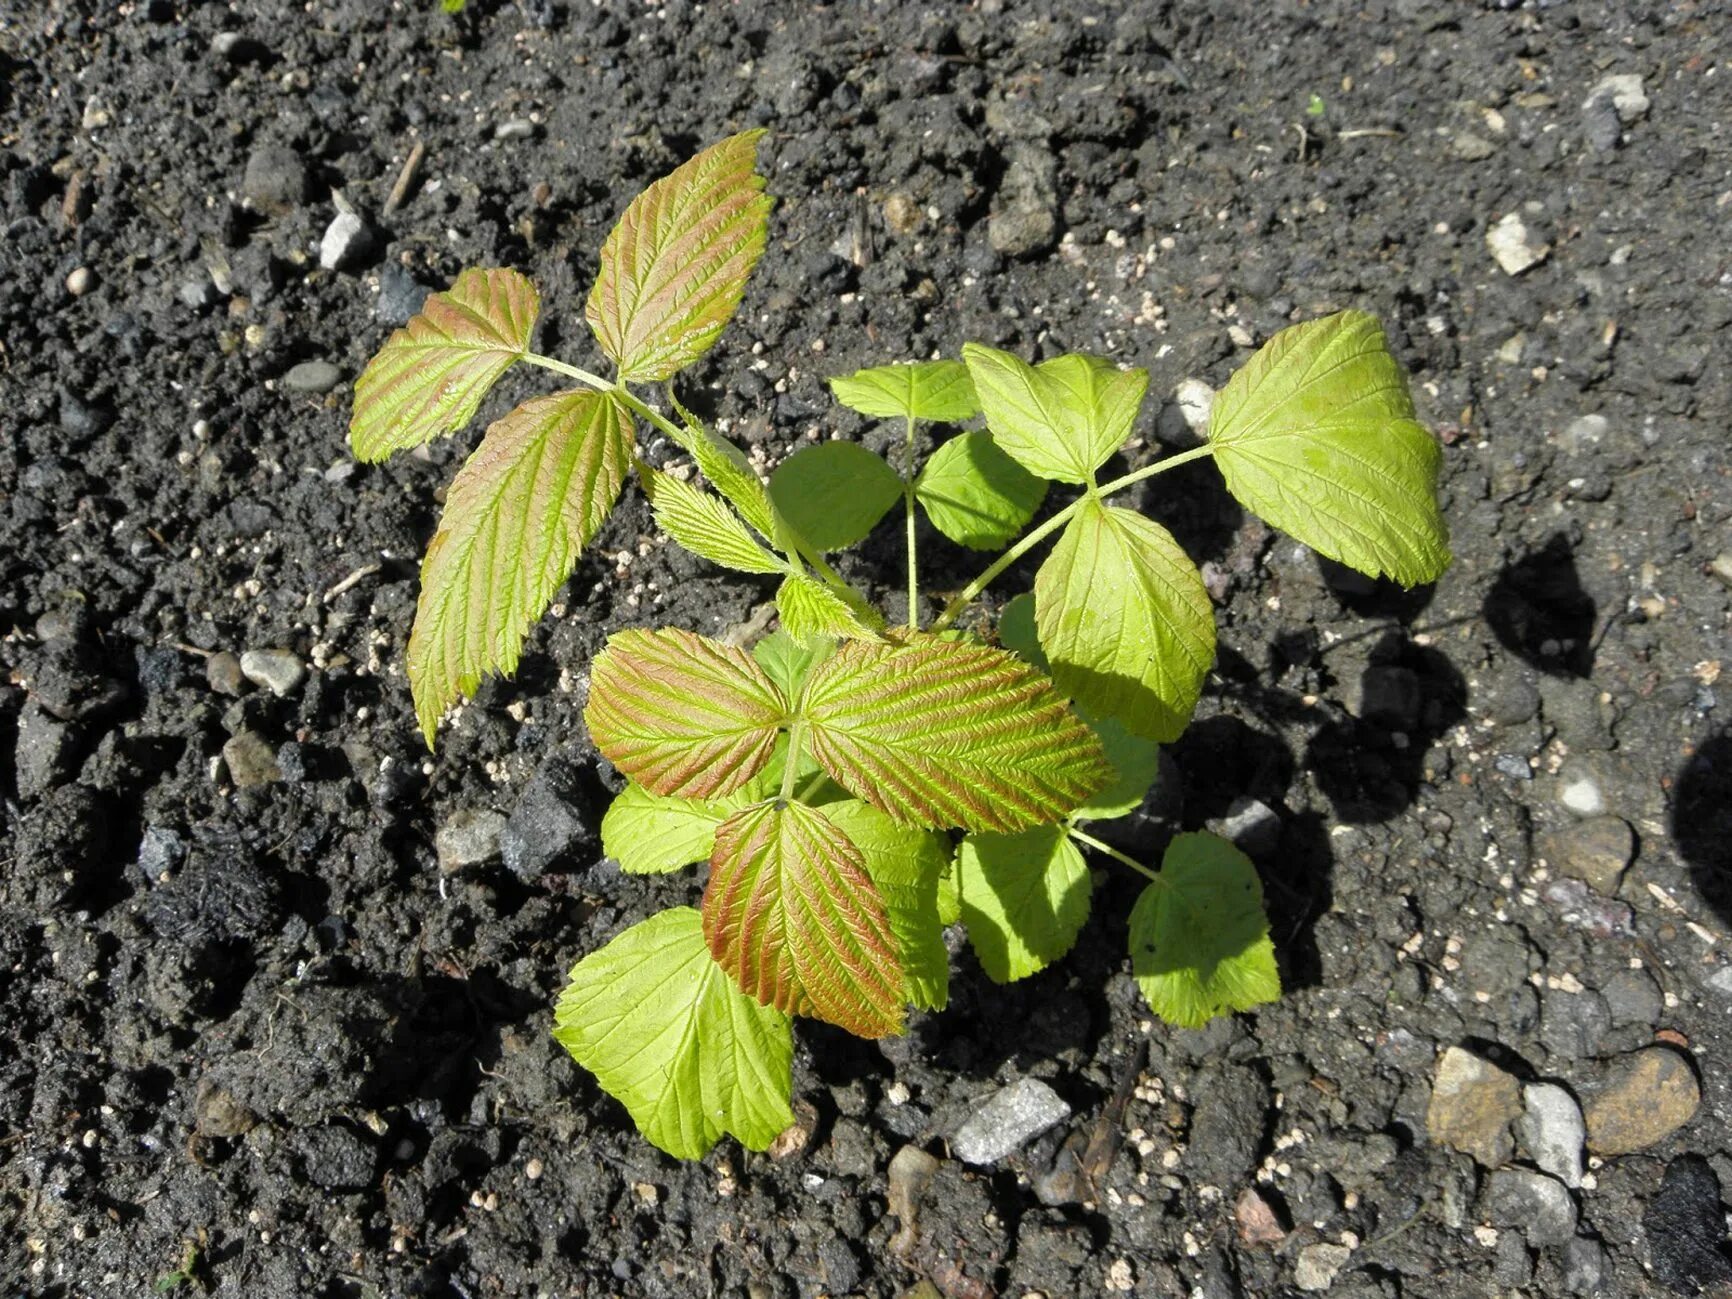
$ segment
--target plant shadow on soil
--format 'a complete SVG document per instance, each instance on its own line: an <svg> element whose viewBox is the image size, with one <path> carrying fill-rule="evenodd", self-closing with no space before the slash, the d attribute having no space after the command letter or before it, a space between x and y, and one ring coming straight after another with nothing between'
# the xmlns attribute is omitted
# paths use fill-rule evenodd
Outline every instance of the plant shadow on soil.
<svg viewBox="0 0 1732 1299"><path fill-rule="evenodd" d="M1690 867L1697 890L1725 925L1732 925L1732 729L1721 729L1701 743L1675 779L1671 817L1671 836L1680 854Z"/></svg>
<svg viewBox="0 0 1732 1299"><path fill-rule="evenodd" d="M1562 532L1553 534L1544 544L1504 566L1488 591L1483 606L1484 617L1502 645L1530 665L1548 674L1577 678L1588 678L1593 667L1596 603L1583 588L1570 539Z"/></svg>

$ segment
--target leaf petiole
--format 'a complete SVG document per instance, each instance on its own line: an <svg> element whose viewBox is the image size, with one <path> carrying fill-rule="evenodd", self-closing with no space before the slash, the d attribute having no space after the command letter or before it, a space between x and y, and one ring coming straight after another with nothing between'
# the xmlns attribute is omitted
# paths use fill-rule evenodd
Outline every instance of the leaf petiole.
<svg viewBox="0 0 1732 1299"><path fill-rule="evenodd" d="M1122 864L1142 875L1155 884L1164 884L1158 873L1135 859L1097 838L1073 826L1066 827L1066 832L1071 839Z"/></svg>
<svg viewBox="0 0 1732 1299"><path fill-rule="evenodd" d="M905 505L905 524L908 596L908 625L911 631L919 631L918 582L916 555L916 516L915 493L916 423L915 418L911 412L906 419L906 460L902 476L903 493Z"/></svg>
<svg viewBox="0 0 1732 1299"><path fill-rule="evenodd" d="M1031 531L1006 551L955 597L948 604L931 629L935 633L946 631L978 596L1009 567L1052 534L1067 524L1089 500L1103 500L1143 480L1213 454L1213 445L1207 443L1174 456L1168 457L1110 482L1090 493L1086 493Z"/></svg>

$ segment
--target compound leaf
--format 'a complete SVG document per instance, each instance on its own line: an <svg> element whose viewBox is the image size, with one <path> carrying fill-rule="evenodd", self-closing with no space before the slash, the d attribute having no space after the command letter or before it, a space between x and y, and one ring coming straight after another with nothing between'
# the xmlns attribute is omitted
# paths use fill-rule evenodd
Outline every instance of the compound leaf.
<svg viewBox="0 0 1732 1299"><path fill-rule="evenodd" d="M901 820L925 826L1013 831L1062 816L1106 784L1108 773L1097 738L1070 710L1048 680L1005 650L915 633L902 643L847 641L808 676L803 711L812 752L821 766L847 790Z"/></svg>
<svg viewBox="0 0 1732 1299"><path fill-rule="evenodd" d="M710 432L696 417L679 402L671 382L666 389L669 400L680 419L687 435L677 442L695 460L701 473L739 511L741 516L765 538L777 536L774 513L764 484L743 452L731 442Z"/></svg>
<svg viewBox="0 0 1732 1299"><path fill-rule="evenodd" d="M1032 367L1008 352L970 343L962 350L995 442L1028 471L1043 478L1077 484L1091 482L1094 472L1125 442L1147 389L1148 373L1140 369L1120 370L1100 357L1078 354L1061 356Z"/></svg>
<svg viewBox="0 0 1732 1299"><path fill-rule="evenodd" d="M664 380L701 357L712 346L739 306L747 279L764 250L771 202L755 169L756 145L765 131L758 129L736 134L703 151L636 197L602 246L597 278L586 305L586 317L603 351L618 364L621 381L648 382Z"/></svg>
<svg viewBox="0 0 1732 1299"><path fill-rule="evenodd" d="M1036 575L1035 596L1040 645L1048 657L1054 682L1091 716L1116 718L1135 734L1166 743L1177 738L1189 720L1214 655L1215 631L1212 610L1200 573L1168 531L1139 513L1086 500Z"/></svg>
<svg viewBox="0 0 1732 1299"><path fill-rule="evenodd" d="M515 671L525 636L571 572L579 554L612 510L632 455L631 428L618 403L603 393L583 389L530 400L492 425L450 486L439 525L423 559L419 600L406 660L418 718L430 748L442 712L459 697L472 694L484 673Z"/></svg>
<svg viewBox="0 0 1732 1299"><path fill-rule="evenodd" d="M834 590L805 573L790 573L778 589L776 600L782 629L796 641L806 643L818 638L863 638L876 636L882 628L882 617L869 606L854 606Z"/></svg>
<svg viewBox="0 0 1732 1299"><path fill-rule="evenodd" d="M420 312L391 336L357 379L350 429L350 445L358 460L374 462L462 427L473 417L482 399L502 375L527 352L540 304L535 286L523 275L507 269L469 269L460 274L449 290L429 296Z"/></svg>
<svg viewBox="0 0 1732 1299"><path fill-rule="evenodd" d="M594 744L620 771L656 795L702 799L723 797L741 788L769 762L788 708L781 694L746 651L678 629L632 630L615 633L593 664L585 718Z"/></svg>
<svg viewBox="0 0 1732 1299"><path fill-rule="evenodd" d="M801 803L774 800L743 809L719 826L702 908L704 937L715 960L749 996L785 1012L819 1018L871 1039L901 1030L904 981L885 908L859 848L819 811Z"/></svg>
<svg viewBox="0 0 1732 1299"><path fill-rule="evenodd" d="M1176 836L1165 853L1159 877L1141 893L1129 920L1129 940L1133 974L1150 1006L1159 1016L1178 1027L1197 1028L1215 1017L1277 1000L1282 988L1263 909L1261 885L1251 861L1230 842L1210 833L1194 832Z"/></svg>
<svg viewBox="0 0 1732 1299"><path fill-rule="evenodd" d="M723 500L671 475L640 464L639 471L659 527L682 547L720 566L750 573L768 574L785 572L787 564L767 551Z"/></svg>
<svg viewBox="0 0 1732 1299"><path fill-rule="evenodd" d="M916 479L915 490L935 528L953 541L975 549L1000 549L1027 524L1044 498L1048 486L999 449L990 433L978 430L962 434L942 444L929 459Z"/></svg>
<svg viewBox="0 0 1732 1299"><path fill-rule="evenodd" d="M1449 537L1435 496L1442 451L1430 433L1418 423L1404 375L1388 348L1376 317L1349 310L1279 331L1232 377L1214 400L1208 432L1215 459L1232 494L1246 507L1325 556L1373 576L1386 575L1409 587L1437 580L1450 563Z"/></svg>
<svg viewBox="0 0 1732 1299"><path fill-rule="evenodd" d="M785 630L778 630L761 639L751 650L754 658L789 701L797 699L805 677L813 666L834 651L835 642L821 636L799 641Z"/></svg>
<svg viewBox="0 0 1732 1299"><path fill-rule="evenodd" d="M995 982L1006 983L1034 974L1069 951L1088 916L1092 883L1085 861L1060 825L1041 825L1013 835L972 834L965 837L957 855L956 878L962 920L981 966Z"/></svg>
<svg viewBox="0 0 1732 1299"><path fill-rule="evenodd" d="M1111 819L1127 815L1140 807L1157 777L1159 769L1160 745L1153 741L1131 733L1118 720L1107 718L1093 724L1113 773L1112 782L1076 809L1072 816L1073 821Z"/></svg>
<svg viewBox="0 0 1732 1299"><path fill-rule="evenodd" d="M860 413L879 418L911 418L924 421L955 423L974 417L981 408L966 367L958 361L937 361L874 367L830 380L833 393L839 403Z"/></svg>
<svg viewBox="0 0 1732 1299"><path fill-rule="evenodd" d="M555 1010L553 1036L624 1106L645 1138L676 1158L701 1159L725 1132L750 1149L763 1150L794 1121L790 1106L792 1039L788 1017L745 996L709 956L697 910L683 906L664 911L628 929L574 966Z"/></svg>
<svg viewBox="0 0 1732 1299"><path fill-rule="evenodd" d="M768 493L781 517L818 551L831 551L850 546L865 538L902 495L902 481L883 458L854 442L828 441L799 449L772 472Z"/></svg>
<svg viewBox="0 0 1732 1299"><path fill-rule="evenodd" d="M942 1010L947 1003L949 959L939 914L938 883L953 855L949 836L900 823L878 809L855 798L824 804L822 814L860 850L867 870L879 890L897 946L906 984L906 999L921 1010Z"/></svg>

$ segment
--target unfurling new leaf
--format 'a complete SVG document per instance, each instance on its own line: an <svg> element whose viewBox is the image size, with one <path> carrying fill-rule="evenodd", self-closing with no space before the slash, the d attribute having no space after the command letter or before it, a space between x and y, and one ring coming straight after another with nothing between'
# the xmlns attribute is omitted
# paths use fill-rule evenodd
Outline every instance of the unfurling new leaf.
<svg viewBox="0 0 1732 1299"><path fill-rule="evenodd" d="M531 400L492 425L451 486L439 526L424 557L416 617L407 652L407 668L422 732L431 748L440 716L458 697L472 694L486 672L515 672L525 634L546 608L616 501L631 454L630 425L616 401L604 394L584 389Z"/></svg>
<svg viewBox="0 0 1732 1299"><path fill-rule="evenodd" d="M702 906L703 930L712 955L750 997L788 1013L818 1017L864 1037L877 1038L901 1030L904 992L895 939L883 904L859 848L818 809L774 799L730 816L718 829Z"/></svg>
<svg viewBox="0 0 1732 1299"><path fill-rule="evenodd" d="M805 573L791 573L778 588L776 602L782 629L795 641L805 644L821 638L863 638L876 636L883 628L883 619L869 606L852 604L835 591Z"/></svg>
<svg viewBox="0 0 1732 1299"><path fill-rule="evenodd" d="M767 551L724 501L667 473L640 464L639 472L659 527L682 547L720 566L750 573L767 574L785 572L787 564Z"/></svg>
<svg viewBox="0 0 1732 1299"><path fill-rule="evenodd" d="M422 309L380 349L357 380L350 429L350 444L358 460L373 462L461 428L473 417L482 399L503 374L527 352L539 308L539 297L532 283L520 273L505 269L463 271L449 290L429 296Z"/></svg>
<svg viewBox="0 0 1732 1299"><path fill-rule="evenodd" d="M743 132L708 148L637 196L603 244L597 278L586 306L586 316L604 352L618 364L622 382L651 382L666 379L702 356L711 347L738 308L748 276L764 251L770 202L753 164L762 129Z"/></svg>
<svg viewBox="0 0 1732 1299"><path fill-rule="evenodd" d="M701 1159L725 1132L750 1149L763 1150L794 1121L790 1106L792 1043L787 1016L746 996L709 955L697 910L681 907L665 911L628 929L574 966L555 1010L553 1035L629 1112L645 1138L676 1158Z"/></svg>
<svg viewBox="0 0 1732 1299"><path fill-rule="evenodd" d="M1450 563L1448 537L1435 494L1442 453L1434 437L1417 422L1404 374L1388 350L1379 321L1364 312L1349 311L1281 330L1230 380L1213 401L1208 434L1229 491L1247 508L1325 556L1373 576L1386 575L1409 587L1437 580Z"/></svg>
<svg viewBox="0 0 1732 1299"><path fill-rule="evenodd" d="M721 798L739 789L768 763L787 712L786 700L746 651L677 629L633 630L615 634L594 662L585 719L595 745L620 771L656 795L703 799Z"/></svg>

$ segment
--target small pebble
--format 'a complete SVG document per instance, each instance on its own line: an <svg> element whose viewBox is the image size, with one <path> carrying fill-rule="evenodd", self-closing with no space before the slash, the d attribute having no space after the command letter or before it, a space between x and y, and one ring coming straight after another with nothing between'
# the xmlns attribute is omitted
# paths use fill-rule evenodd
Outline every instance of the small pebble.
<svg viewBox="0 0 1732 1299"><path fill-rule="evenodd" d="M495 140L504 141L532 139L537 129L532 121L522 118L512 118L498 124L493 132Z"/></svg>
<svg viewBox="0 0 1732 1299"><path fill-rule="evenodd" d="M535 1181L543 1176L544 1168L542 1161L538 1158L532 1158L525 1164L525 1175L528 1180Z"/></svg>
<svg viewBox="0 0 1732 1299"><path fill-rule="evenodd" d="M74 297L82 297L94 287L96 282L94 274L89 268L81 266L72 271L66 278L65 285L67 292Z"/></svg>
<svg viewBox="0 0 1732 1299"><path fill-rule="evenodd" d="M1545 260L1550 250L1548 245L1533 241L1525 223L1519 213L1510 212L1489 228L1486 235L1487 246L1500 268L1510 276L1519 275Z"/></svg>
<svg viewBox="0 0 1732 1299"><path fill-rule="evenodd" d="M237 696L241 693L244 676L239 658L231 652L220 651L209 656L205 662L207 683L215 693L230 696Z"/></svg>
<svg viewBox="0 0 1732 1299"><path fill-rule="evenodd" d="M1567 1090L1554 1083L1532 1083L1524 1087L1524 1114L1518 1125L1518 1133L1534 1165L1572 1189L1581 1186L1585 1129L1581 1108Z"/></svg>
<svg viewBox="0 0 1732 1299"><path fill-rule="evenodd" d="M1342 1244L1315 1243L1305 1247L1300 1251L1294 1273L1294 1283L1302 1291L1317 1292L1329 1289L1334 1283L1341 1270L1350 1259L1352 1251Z"/></svg>
<svg viewBox="0 0 1732 1299"><path fill-rule="evenodd" d="M464 810L456 813L436 832L435 847L440 872L448 875L469 866L478 865L497 858L500 853L500 840L506 824L506 816L494 810Z"/></svg>
<svg viewBox="0 0 1732 1299"><path fill-rule="evenodd" d="M977 1165L991 1164L1007 1157L1069 1116L1071 1108L1045 1082L1030 1078L1021 1078L997 1092L976 1109L957 1132L951 1143L953 1153L964 1162Z"/></svg>
<svg viewBox="0 0 1732 1299"><path fill-rule="evenodd" d="M331 271L347 269L362 262L373 247L374 239L371 231L364 219L354 212L339 212L326 229L320 243L320 266Z"/></svg>
<svg viewBox="0 0 1732 1299"><path fill-rule="evenodd" d="M313 360L300 363L293 367L284 375L283 382L285 389L290 392L315 395L329 393L342 379L342 373L334 364L321 360Z"/></svg>
<svg viewBox="0 0 1732 1299"><path fill-rule="evenodd" d="M1616 816L1594 816L1540 837L1537 844L1538 853L1559 873L1583 881L1602 895L1614 895L1634 853L1634 834L1629 825Z"/></svg>
<svg viewBox="0 0 1732 1299"><path fill-rule="evenodd" d="M1631 1153L1657 1144L1690 1121L1699 1106L1702 1092L1695 1073L1685 1055L1664 1046L1648 1047L1614 1061L1603 1082L1588 1101L1584 1110L1589 1150L1607 1157Z"/></svg>
<svg viewBox="0 0 1732 1299"><path fill-rule="evenodd" d="M1503 1069L1461 1047L1449 1047L1440 1058L1434 1075L1432 1095L1427 1114L1427 1132L1432 1140L1472 1156L1481 1165L1492 1169L1506 1163L1514 1150L1511 1126L1524 1112L1519 1081Z"/></svg>
<svg viewBox="0 0 1732 1299"><path fill-rule="evenodd" d="M250 788L281 782L284 778L284 773L271 746L252 730L242 730L223 745L222 757L230 779L237 788Z"/></svg>
<svg viewBox="0 0 1732 1299"><path fill-rule="evenodd" d="M297 655L286 649L247 650L241 656L239 662L240 671L248 680L280 697L286 697L302 684L308 674L305 665Z"/></svg>
<svg viewBox="0 0 1732 1299"><path fill-rule="evenodd" d="M1578 1214L1573 1198L1563 1183L1547 1175L1522 1169L1492 1171L1488 1178L1483 1199L1484 1210L1495 1226L1521 1229L1530 1245L1536 1247L1561 1244L1574 1238Z"/></svg>

